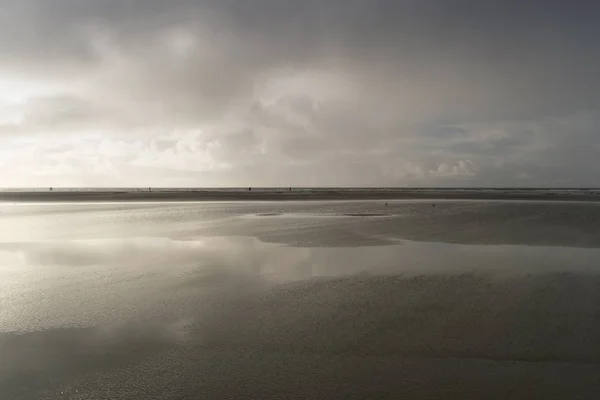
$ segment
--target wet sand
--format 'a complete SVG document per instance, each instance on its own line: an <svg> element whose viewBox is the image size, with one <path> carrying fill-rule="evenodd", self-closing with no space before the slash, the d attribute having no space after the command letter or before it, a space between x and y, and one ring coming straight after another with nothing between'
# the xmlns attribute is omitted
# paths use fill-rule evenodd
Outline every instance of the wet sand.
<svg viewBox="0 0 600 400"><path fill-rule="evenodd" d="M265 204L149 204L25 205L0 207L0 393L7 399L193 399L198 398L239 399L403 398L428 399L591 399L600 397L600 253L599 237L600 203L498 203L460 202L440 204L393 202L382 212L380 203L281 203Z"/></svg>
<svg viewBox="0 0 600 400"><path fill-rule="evenodd" d="M102 398L135 399L249 398L264 399L349 398L532 399L591 399L600 395L599 277L550 274L537 277L496 280L472 276L386 277L362 277L300 283L247 293L242 296L213 298L210 305L198 303L194 320L185 318L175 309L172 319L154 318L112 326L107 332L97 328L68 328L1 335L3 367L0 371L2 393L12 399L82 399Z"/></svg>

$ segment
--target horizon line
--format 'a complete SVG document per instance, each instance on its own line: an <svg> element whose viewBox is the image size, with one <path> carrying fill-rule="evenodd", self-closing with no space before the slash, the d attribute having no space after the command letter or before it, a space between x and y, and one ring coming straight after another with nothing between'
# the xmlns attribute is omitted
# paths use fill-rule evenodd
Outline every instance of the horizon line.
<svg viewBox="0 0 600 400"><path fill-rule="evenodd" d="M9 190L92 190L145 190L149 189L164 190L230 190L234 189L247 190L248 188L257 189L333 189L341 190L346 189L356 190L365 189L421 190L600 190L600 186L596 187L590 186L254 186L250 185L248 186L42 186L18 186L6 187L0 186L0 191Z"/></svg>

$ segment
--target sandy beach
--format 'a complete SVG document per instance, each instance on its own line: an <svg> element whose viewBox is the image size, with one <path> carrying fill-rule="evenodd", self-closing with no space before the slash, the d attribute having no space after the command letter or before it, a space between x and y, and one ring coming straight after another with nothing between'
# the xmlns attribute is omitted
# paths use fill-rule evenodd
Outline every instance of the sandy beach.
<svg viewBox="0 0 600 400"><path fill-rule="evenodd" d="M600 220L600 204L593 202L442 202L433 207L430 202L390 201L387 207L376 201L349 202L84 203L0 204L0 301L11 306L0 308L0 392L8 399L178 399L195 398L318 399L322 398L585 399L600 397L600 244L596 222Z"/></svg>

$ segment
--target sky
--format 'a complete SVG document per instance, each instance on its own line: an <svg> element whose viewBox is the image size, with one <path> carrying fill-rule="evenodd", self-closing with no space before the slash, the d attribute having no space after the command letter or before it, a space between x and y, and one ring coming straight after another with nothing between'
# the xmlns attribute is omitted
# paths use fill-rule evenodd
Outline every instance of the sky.
<svg viewBox="0 0 600 400"><path fill-rule="evenodd" d="M523 0L89 0L0 0L0 187L157 186L207 187L226 186L591 186L600 187L600 11L600 3L591 1Z"/></svg>

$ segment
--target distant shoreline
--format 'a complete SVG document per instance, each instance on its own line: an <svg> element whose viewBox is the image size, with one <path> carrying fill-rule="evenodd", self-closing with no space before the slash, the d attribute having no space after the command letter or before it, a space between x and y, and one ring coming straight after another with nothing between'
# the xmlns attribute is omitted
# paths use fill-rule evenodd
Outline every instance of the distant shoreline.
<svg viewBox="0 0 600 400"><path fill-rule="evenodd" d="M67 191L0 191L0 202L127 202L196 201L281 201L320 200L324 201L363 200L497 200L566 201L600 201L600 191L572 190L508 190L489 189L456 190L450 189L400 189L396 190L346 189L320 189L312 191L305 190L289 191L289 189L271 190L236 191L211 189L207 190L172 191L157 189L157 191L143 191L119 190L109 191L105 190Z"/></svg>

